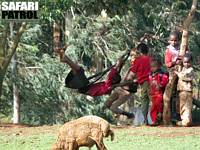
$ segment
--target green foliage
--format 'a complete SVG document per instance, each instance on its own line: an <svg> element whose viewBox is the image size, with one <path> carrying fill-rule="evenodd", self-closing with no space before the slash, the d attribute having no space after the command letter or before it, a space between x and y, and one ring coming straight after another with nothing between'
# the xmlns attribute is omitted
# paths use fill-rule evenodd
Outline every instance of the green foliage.
<svg viewBox="0 0 200 150"><path fill-rule="evenodd" d="M65 11L70 8L70 7L72 4L73 0L47 0L43 1L40 1L40 8L41 6L40 13L40 19L41 23L43 23L50 22L50 23L54 21L63 19L63 11Z"/></svg>
<svg viewBox="0 0 200 150"><path fill-rule="evenodd" d="M31 56L35 62L34 67L23 65L25 62L22 63L19 68L18 80L15 81L18 87L20 92L21 110L21 116L22 122L35 125L42 124L48 124L63 123L69 120L88 114L97 114L103 117L109 116L109 114L105 112L101 111L103 106L102 100L98 98L93 102L86 99L84 95L77 94L77 92L71 90L64 87L64 79L68 72L68 68L64 65L59 63L57 59L54 59L45 54L39 61L36 56ZM4 94L7 99L2 101L4 105L2 105L6 111L3 111L3 113L8 115L12 113L12 109L5 109L12 107L12 83L7 78L12 75L9 70L6 79L4 83L7 84L7 89L9 84L9 89L6 93L4 90ZM29 51L21 53L18 53L18 61L27 61L24 58L25 54Z"/></svg>

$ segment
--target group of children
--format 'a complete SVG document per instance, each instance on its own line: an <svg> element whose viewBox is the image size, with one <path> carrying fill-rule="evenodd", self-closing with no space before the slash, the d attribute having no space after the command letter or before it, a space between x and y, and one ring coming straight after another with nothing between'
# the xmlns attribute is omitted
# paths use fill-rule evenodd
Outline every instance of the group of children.
<svg viewBox="0 0 200 150"><path fill-rule="evenodd" d="M191 65L192 55L188 52L182 57L179 56L179 48L180 44L179 41L177 32L172 32L169 37L169 45L167 48L165 55L165 62L167 69L169 73L163 72L161 68L162 64L160 60L156 58L153 58L148 55L148 48L146 44L142 43L137 46L137 52L138 56L131 62L131 66L124 77L121 80L120 71L124 64L124 59L119 58L117 62L114 66L110 71L106 80L101 82L91 83L85 75L83 68L69 59L65 54L65 51L62 49L58 51L61 61L66 63L70 66L72 70L68 75L65 81L66 86L70 88L78 89L80 93L92 96L92 97L105 95L106 94L111 94L105 104L106 107L116 114L125 115L129 118L134 118L134 114L126 111L122 110L119 106L126 102L129 98L134 90L132 90L133 85L139 85L141 89L141 108L145 119L145 123L148 124L147 116L149 108L149 102L151 102L150 111L151 125L157 125L163 117L163 121L166 125L171 122L172 100L172 92L177 90L179 94L179 98L180 102L178 104L178 99L176 102L179 107L176 111L177 117L180 113L180 121L178 117L175 118L177 125L183 126L187 126L191 125L192 94L192 90L193 70ZM177 65L183 66L182 70L177 70ZM121 82L122 83L130 83L128 84L122 84L118 88L116 85ZM175 85L177 80L177 86Z"/></svg>

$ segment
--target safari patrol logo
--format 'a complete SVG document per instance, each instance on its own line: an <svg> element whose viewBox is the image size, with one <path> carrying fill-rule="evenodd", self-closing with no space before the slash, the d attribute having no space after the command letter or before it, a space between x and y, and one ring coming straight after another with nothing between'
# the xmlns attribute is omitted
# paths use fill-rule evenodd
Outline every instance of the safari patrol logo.
<svg viewBox="0 0 200 150"><path fill-rule="evenodd" d="M38 14L39 6L38 2L7 2L3 1L5 2L0 2L1 19L6 20L37 20L38 18Z"/></svg>

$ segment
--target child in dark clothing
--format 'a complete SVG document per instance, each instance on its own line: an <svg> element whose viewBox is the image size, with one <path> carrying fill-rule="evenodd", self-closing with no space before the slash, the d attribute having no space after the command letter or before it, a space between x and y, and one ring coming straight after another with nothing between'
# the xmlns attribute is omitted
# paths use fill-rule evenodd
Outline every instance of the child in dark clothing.
<svg viewBox="0 0 200 150"><path fill-rule="evenodd" d="M124 63L124 60L121 58L119 58L116 64L110 71L106 80L104 81L90 84L89 81L85 75L83 68L69 59L65 54L64 56L64 50L61 49L59 52L61 62L67 63L71 68L72 69L66 78L65 83L67 88L68 87L74 89L78 89L78 90L80 93L95 97L95 96L99 96L103 95L108 94L112 91L113 87L113 85L119 83L121 80L120 74L119 74Z"/></svg>

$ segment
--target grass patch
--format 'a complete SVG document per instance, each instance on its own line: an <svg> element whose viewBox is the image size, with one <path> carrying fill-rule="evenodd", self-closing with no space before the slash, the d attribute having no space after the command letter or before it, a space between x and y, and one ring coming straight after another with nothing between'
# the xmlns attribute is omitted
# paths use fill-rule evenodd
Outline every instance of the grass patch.
<svg viewBox="0 0 200 150"><path fill-rule="evenodd" d="M22 136L10 135L12 136L4 135L0 135L0 146L2 150L49 150L52 144L56 139L56 137L55 135L51 135L47 134L46 135L40 134L39 135L27 136Z"/></svg>
<svg viewBox="0 0 200 150"><path fill-rule="evenodd" d="M104 139L104 143L109 150L131 150L135 149L140 150L156 150L154 149L165 150L171 149L180 150L186 149L195 150L200 150L199 140L200 142L200 127L185 128L163 127L137 127L135 128L115 129L115 139L112 143L109 139ZM57 138L57 134L49 132L49 131L41 133L33 131L29 133L27 131L30 128L26 128L26 134L23 135L23 133L18 135L15 133L11 134L12 132L9 135L4 132L0 132L0 148L3 150L49 150ZM87 150L87 148L80 148L80 150ZM92 150L96 150L95 146ZM31 127L30 130L33 130ZM15 131L17 130L13 129Z"/></svg>

